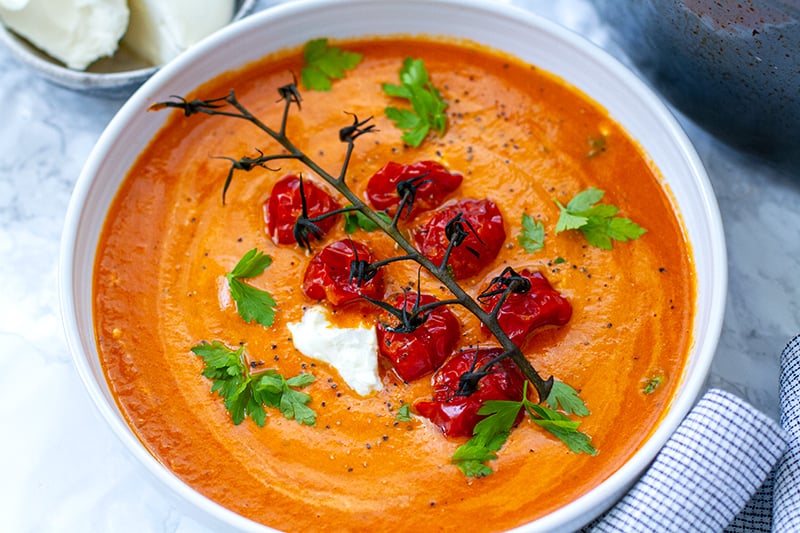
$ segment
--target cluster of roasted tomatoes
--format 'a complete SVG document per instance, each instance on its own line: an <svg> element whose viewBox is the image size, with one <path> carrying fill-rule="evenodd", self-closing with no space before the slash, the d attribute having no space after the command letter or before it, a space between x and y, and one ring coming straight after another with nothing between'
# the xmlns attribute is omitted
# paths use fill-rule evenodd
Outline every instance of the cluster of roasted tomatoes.
<svg viewBox="0 0 800 533"><path fill-rule="evenodd" d="M477 389L469 397L457 394L461 375L481 367L502 353L502 348L487 347L456 350L460 335L460 323L447 305L435 306L438 298L429 294L408 292L389 296L385 301L383 270L374 268L368 276L354 276L355 271L382 258L375 258L366 244L353 238L330 243L312 256L303 277L302 290L308 298L339 307L361 299L383 301L400 312L407 312L419 319L410 327L400 327L397 316L385 312L376 325L380 355L406 383L433 374L433 399L415 404L416 411L433 422L448 436L470 436L480 417L478 410L485 400L521 400L525 376L509 358L498 361L480 381ZM437 265L445 264L456 280L474 276L496 258L506 238L503 217L496 204L488 199L463 199L445 203L446 198L459 187L463 178L435 161L421 161L413 164L389 163L371 177L366 185L366 198L375 210L394 217L398 210L405 223L413 222L412 235L417 249ZM504 295L500 290L479 300L486 312L495 312L499 324L513 342L523 348L533 332L546 325L564 325L573 313L569 302L555 290L541 273L524 270L517 274L527 281L527 290ZM290 174L277 182L264 206L268 233L276 244L297 245L296 223L299 217L314 221L314 236L320 238L340 221L339 211L342 207L332 196L311 181ZM460 232L453 233L456 221ZM426 312L413 314L422 307Z"/></svg>

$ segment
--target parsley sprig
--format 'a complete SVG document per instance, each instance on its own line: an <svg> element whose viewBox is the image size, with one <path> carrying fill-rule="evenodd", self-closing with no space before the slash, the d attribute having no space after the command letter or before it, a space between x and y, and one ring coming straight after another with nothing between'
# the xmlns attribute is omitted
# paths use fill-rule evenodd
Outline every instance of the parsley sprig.
<svg viewBox="0 0 800 533"><path fill-rule="evenodd" d="M332 87L332 80L344 78L346 70L350 70L358 65L363 58L362 54L346 51L336 46L328 46L327 38L320 38L306 42L304 49L304 58L306 65L301 72L301 79L305 88L310 90L329 91Z"/></svg>
<svg viewBox="0 0 800 533"><path fill-rule="evenodd" d="M411 105L411 109L401 109L391 106L385 108L386 116L395 123L398 128L405 131L401 139L410 146L416 147L420 145L432 129L440 136L444 134L447 119L445 113L448 104L443 99L438 89L434 87L430 81L428 73L422 60L408 57L404 60L399 76L401 84L397 85L386 83L382 85L384 91L387 95L408 100Z"/></svg>
<svg viewBox="0 0 800 533"><path fill-rule="evenodd" d="M497 458L496 452L501 449L508 437L521 409L525 409L531 420L565 443L572 452L596 455L597 451L591 443L591 437L577 430L581 422L570 419L567 415L585 416L589 414L589 410L573 388L562 382L555 382L546 402L549 407L531 402L527 397L527 382L525 382L522 401L492 400L484 402L478 413L487 416L475 425L472 438L458 448L450 460L468 477L484 477L494 472L486 463Z"/></svg>
<svg viewBox="0 0 800 533"><path fill-rule="evenodd" d="M277 304L269 292L254 287L242 281L262 274L272 261L271 257L255 248L245 254L230 273L225 274L232 297L236 303L237 313L247 322L255 321L267 328L273 325Z"/></svg>
<svg viewBox="0 0 800 533"><path fill-rule="evenodd" d="M544 246L545 231L542 222L537 220L523 212L521 222L522 228L517 237L518 242L526 252L531 253L541 250Z"/></svg>
<svg viewBox="0 0 800 533"><path fill-rule="evenodd" d="M647 231L628 218L618 217L619 208L609 204L597 204L604 197L604 191L591 187L576 195L565 207L557 199L555 201L561 211L556 227L556 233L568 230L580 230L590 244L599 248L609 250L613 248L612 240L624 242L633 239L637 239Z"/></svg>
<svg viewBox="0 0 800 533"><path fill-rule="evenodd" d="M218 341L208 342L204 341L190 349L194 354L202 358L206 366L201 375L213 381L211 390L224 400L224 405L229 412L234 423L238 426L248 415L258 426L263 427L266 421L265 407L278 408L285 418L307 425L314 425L316 421L316 413L307 405L311 400L311 396L294 389L306 387L316 379L310 374L301 374L287 379L274 370L268 370L252 375L244 357L244 344L234 351Z"/></svg>

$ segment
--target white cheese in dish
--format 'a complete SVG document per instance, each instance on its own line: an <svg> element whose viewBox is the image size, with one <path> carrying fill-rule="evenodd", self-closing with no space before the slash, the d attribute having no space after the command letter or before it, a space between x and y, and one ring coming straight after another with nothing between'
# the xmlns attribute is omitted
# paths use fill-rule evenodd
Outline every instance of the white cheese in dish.
<svg viewBox="0 0 800 533"><path fill-rule="evenodd" d="M123 43L137 55L154 65L161 65L173 59L185 50L230 22L234 13L234 0L129 0L131 14L129 28L123 39Z"/></svg>
<svg viewBox="0 0 800 533"><path fill-rule="evenodd" d="M0 0L0 18L7 27L52 57L61 61L69 68L83 70L99 58L113 55L128 25L129 11L126 0Z"/></svg>
<svg viewBox="0 0 800 533"><path fill-rule="evenodd" d="M382 389L382 385L378 372L378 359L377 338L375 327L339 328L332 325L328 320L326 308L319 306L315 306L306 310L300 323L287 323L295 348L306 356L328 363L338 371L342 378L354 391L363 396Z"/></svg>

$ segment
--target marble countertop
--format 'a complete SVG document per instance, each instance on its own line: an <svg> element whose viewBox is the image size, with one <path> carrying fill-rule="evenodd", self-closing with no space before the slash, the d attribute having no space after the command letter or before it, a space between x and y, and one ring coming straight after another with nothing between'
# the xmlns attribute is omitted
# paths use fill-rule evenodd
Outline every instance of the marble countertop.
<svg viewBox="0 0 800 533"><path fill-rule="evenodd" d="M93 145L124 99L81 94L45 82L0 48L0 300L0 470L4 478L0 486L0 530L18 532L207 532L207 528L179 510L178 502L164 496L104 422L86 394L69 354L60 320L57 281L59 239L71 190ZM800 329L800 178L724 146L679 115L710 175L722 211L729 256L729 290L723 332L708 384L735 393L772 417L778 417L779 353ZM585 0L537 1L518 2L578 32L619 56ZM260 1L257 10L275 2Z"/></svg>

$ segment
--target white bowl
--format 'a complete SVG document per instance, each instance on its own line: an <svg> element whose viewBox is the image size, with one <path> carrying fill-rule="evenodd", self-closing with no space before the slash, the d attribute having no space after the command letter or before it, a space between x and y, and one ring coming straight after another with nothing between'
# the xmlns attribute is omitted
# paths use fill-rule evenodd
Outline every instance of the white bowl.
<svg viewBox="0 0 800 533"><path fill-rule="evenodd" d="M148 64L134 55L122 46L113 57L100 59L91 65L84 71L69 69L62 63L43 52L26 40L5 27L0 20L0 40L16 58L49 81L71 89L110 95L127 95L132 92L157 71L161 67ZM236 0L235 5L235 13L233 21L239 20L251 12L255 5L255 0Z"/></svg>
<svg viewBox="0 0 800 533"><path fill-rule="evenodd" d="M607 54L573 33L524 11L506 5L472 0L347 0L336 2L316 0L280 5L247 18L223 30L160 70L135 93L108 126L91 154L78 181L68 210L61 251L61 297L66 331L77 368L94 402L124 444L178 503L188 504L184 509L209 521L248 531L270 530L216 505L187 486L147 452L122 417L105 380L97 352L92 314L92 284L95 250L107 210L130 165L168 117L166 113L144 113L149 104L175 94L185 94L212 77L245 64L278 49L300 45L319 36L335 38L369 34L445 34L474 41L509 52L572 83L600 104L638 141L661 172L677 204L693 247L698 288L693 347L674 401L656 430L628 462L598 487L555 512L525 526L520 531L570 531L588 522L614 503L644 471L695 402L704 385L721 330L727 283L726 251L720 216L713 191L698 156L673 116L647 86Z"/></svg>

